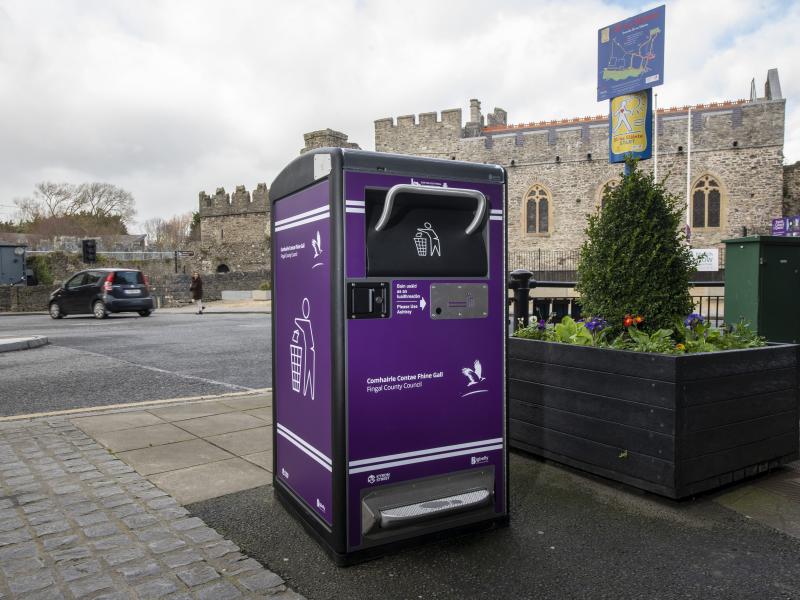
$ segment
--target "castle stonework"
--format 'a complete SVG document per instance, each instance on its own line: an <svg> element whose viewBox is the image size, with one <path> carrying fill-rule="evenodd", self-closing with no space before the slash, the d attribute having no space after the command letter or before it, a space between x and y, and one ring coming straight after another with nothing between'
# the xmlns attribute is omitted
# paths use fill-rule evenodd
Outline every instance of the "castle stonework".
<svg viewBox="0 0 800 600"><path fill-rule="evenodd" d="M269 192L265 183L259 183L251 195L243 185L238 185L232 195L226 193L224 188L218 188L212 197L202 191L199 195L200 235L200 261L195 261L204 272L251 271L265 269L269 263L268 235L270 218Z"/></svg>
<svg viewBox="0 0 800 600"><path fill-rule="evenodd" d="M258 183L252 194L242 185L238 185L231 196L220 186L212 197L202 190L199 194L200 242L194 244L195 256L191 266L204 272L248 272L269 269L270 260L269 249L269 239L271 208L268 189L265 183ZM348 142L348 135L331 129L325 129L304 134L305 147L299 153L322 147L360 148L357 144Z"/></svg>
<svg viewBox="0 0 800 600"><path fill-rule="evenodd" d="M788 165L784 167L784 206L783 208L784 216L791 216L800 215L800 160L792 165Z"/></svg>
<svg viewBox="0 0 800 600"><path fill-rule="evenodd" d="M314 131L304 134L304 140L305 144L304 148L300 150L301 154L317 148L331 147L335 147L356 149L360 149L359 144L348 142L348 136L341 132L333 130L328 128L328 129Z"/></svg>
<svg viewBox="0 0 800 600"><path fill-rule="evenodd" d="M470 100L470 119L463 127L461 109L443 110L439 118L434 112L375 120L375 146L377 151L500 164L508 169L508 244L510 253L538 250L577 250L584 240L587 216L599 208L604 187L619 180L623 165L608 163L608 116L599 116L508 126L506 111L496 108L484 122L478 99ZM720 246L723 239L740 236L745 227L749 233L769 234L772 217L800 213L800 166L783 167L785 99L781 98L777 70L769 71L764 98L692 106L690 197L692 201L692 246L703 248ZM663 180L668 190L685 201L687 196L687 131L689 106L658 111L658 180ZM653 159L642 162L638 168L650 172L653 168Z"/></svg>

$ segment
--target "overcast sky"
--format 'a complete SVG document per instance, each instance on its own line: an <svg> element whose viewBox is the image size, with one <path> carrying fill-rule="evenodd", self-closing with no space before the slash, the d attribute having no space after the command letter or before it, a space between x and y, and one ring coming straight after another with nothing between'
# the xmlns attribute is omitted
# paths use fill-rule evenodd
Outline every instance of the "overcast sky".
<svg viewBox="0 0 800 600"><path fill-rule="evenodd" d="M269 183L303 145L302 133L328 127L344 132L364 149L374 149L373 121L378 118L461 107L467 119L469 98L480 98L485 113L497 106L507 109L510 123L606 113L608 104L596 102L596 29L660 4L624 1L444 0L211 1L0 0L0 219L13 216L13 199L30 195L37 181L106 181L130 190L136 199L139 220L197 210L197 192L244 184L251 191L259 181ZM761 96L768 68L778 67L787 108L785 162L800 161L800 2L744 0L667 1L665 84L657 89L660 107L748 97L753 76Z"/></svg>

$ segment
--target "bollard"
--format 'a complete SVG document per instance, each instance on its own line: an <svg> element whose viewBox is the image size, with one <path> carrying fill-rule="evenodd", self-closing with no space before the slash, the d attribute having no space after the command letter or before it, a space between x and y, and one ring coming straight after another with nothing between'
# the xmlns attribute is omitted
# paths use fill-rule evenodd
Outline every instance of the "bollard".
<svg viewBox="0 0 800 600"><path fill-rule="evenodd" d="M510 273L509 289L514 290L514 305L513 324L514 328L520 327L527 327L529 323L529 303L530 289L536 287L536 281L532 279L533 274L530 270L518 269Z"/></svg>

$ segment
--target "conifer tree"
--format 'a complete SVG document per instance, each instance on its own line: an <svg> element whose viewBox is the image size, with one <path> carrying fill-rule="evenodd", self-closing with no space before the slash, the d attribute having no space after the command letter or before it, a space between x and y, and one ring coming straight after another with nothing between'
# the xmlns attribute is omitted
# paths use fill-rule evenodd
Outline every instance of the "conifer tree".
<svg viewBox="0 0 800 600"><path fill-rule="evenodd" d="M652 331L662 328L670 329L694 309L689 290L690 280L695 271L695 260L687 244L682 226L684 209L681 202L648 174L638 172L634 161L628 161L629 171L617 187L605 190L602 209L589 217L586 240L582 245L578 270L577 289L581 296L581 305L584 316L604 317L613 329L620 331L625 315L640 315L645 318L640 329Z"/></svg>

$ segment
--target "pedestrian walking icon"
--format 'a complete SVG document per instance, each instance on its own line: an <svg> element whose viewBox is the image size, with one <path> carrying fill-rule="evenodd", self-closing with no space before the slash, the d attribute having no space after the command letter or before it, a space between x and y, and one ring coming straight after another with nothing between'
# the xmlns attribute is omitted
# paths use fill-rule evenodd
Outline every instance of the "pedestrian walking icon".
<svg viewBox="0 0 800 600"><path fill-rule="evenodd" d="M304 298L302 302L302 318L298 317L294 319L295 328L292 333L290 348L291 380L293 392L302 393L303 397L309 396L313 401L314 397L316 357L312 326L310 319L310 302L308 298Z"/></svg>
<svg viewBox="0 0 800 600"><path fill-rule="evenodd" d="M423 228L418 228L414 240L415 245L418 256L424 257L428 256L432 257L436 255L441 256L441 246L439 237L433 229L431 223L425 221Z"/></svg>
<svg viewBox="0 0 800 600"><path fill-rule="evenodd" d="M627 107L628 100L623 100L617 110L617 122L614 131L615 134L619 132L620 128L625 127L627 132L633 131L633 127L631 125L628 120L628 115L630 115L634 112Z"/></svg>

